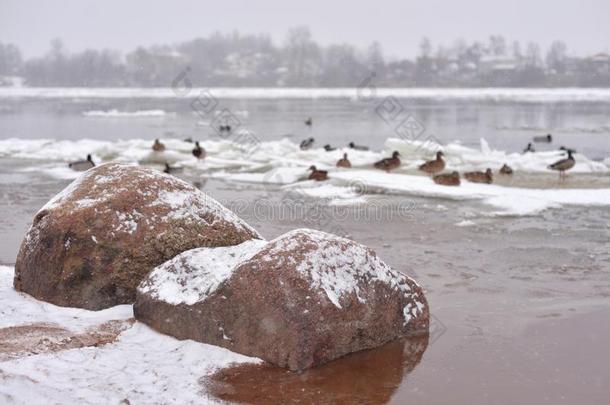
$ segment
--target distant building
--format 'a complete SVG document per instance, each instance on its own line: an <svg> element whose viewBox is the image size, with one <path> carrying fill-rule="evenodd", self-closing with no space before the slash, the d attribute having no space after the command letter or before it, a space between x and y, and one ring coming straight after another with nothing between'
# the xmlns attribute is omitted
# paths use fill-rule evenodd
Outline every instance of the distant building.
<svg viewBox="0 0 610 405"><path fill-rule="evenodd" d="M605 75L610 74L610 55L606 53L599 53L588 58L589 63L592 68L596 73Z"/></svg>
<svg viewBox="0 0 610 405"><path fill-rule="evenodd" d="M479 61L479 73L485 75L491 75L505 73L511 73L516 71L519 67L519 61L509 57L499 56L483 56Z"/></svg>

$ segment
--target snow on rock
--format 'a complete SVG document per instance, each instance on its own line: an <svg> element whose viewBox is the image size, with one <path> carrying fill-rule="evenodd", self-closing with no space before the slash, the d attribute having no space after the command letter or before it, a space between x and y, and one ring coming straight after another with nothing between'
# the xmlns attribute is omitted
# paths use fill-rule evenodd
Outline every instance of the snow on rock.
<svg viewBox="0 0 610 405"><path fill-rule="evenodd" d="M164 333L183 339L192 339L224 347L242 354L261 358L274 364L294 370L300 370L322 364L349 353L378 346L409 333L428 330L429 310L421 287L406 275L393 270L379 259L373 251L353 241L317 231L300 229L285 234L270 242L252 241L228 248L206 248L189 251L158 267L138 287L134 313L137 319Z"/></svg>
<svg viewBox="0 0 610 405"><path fill-rule="evenodd" d="M184 251L203 246L217 247L235 245L251 239L260 239L258 233L233 213L193 186L174 177L149 168L110 162L88 170L52 199L37 213L20 249L16 263L15 287L40 299L60 305L96 309L132 302L135 298L135 289L143 277L156 266Z"/></svg>
<svg viewBox="0 0 610 405"><path fill-rule="evenodd" d="M211 248L200 248L187 251L155 268L139 288L140 293L149 293L155 298L174 305L181 304L192 305L210 296L218 288L220 284L231 276L234 269L241 263L249 259L263 247L268 242L260 240L251 240L235 246Z"/></svg>
<svg viewBox="0 0 610 405"><path fill-rule="evenodd" d="M407 298L414 299L418 304L413 310L408 312L414 316L422 313L418 308L424 304L418 301L419 295L413 293L408 281L408 277L394 271L377 257L372 251L364 246L340 237L318 231L306 229L297 229L283 235L273 242L273 247L260 260L271 260L274 255L303 249L301 240L316 247L307 251L296 266L296 270L303 275L305 279L310 280L312 289L322 289L330 301L337 307L341 309L340 300L353 293L362 304L367 300L360 295L361 281L365 282L367 287L370 282L380 282L388 285L393 289L401 292ZM405 325L411 319L405 318Z"/></svg>

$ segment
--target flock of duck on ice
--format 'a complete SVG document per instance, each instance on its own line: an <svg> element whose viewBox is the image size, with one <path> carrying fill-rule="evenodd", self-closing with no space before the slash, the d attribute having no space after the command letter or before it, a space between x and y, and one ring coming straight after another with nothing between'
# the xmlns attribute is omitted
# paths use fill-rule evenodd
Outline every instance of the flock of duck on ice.
<svg viewBox="0 0 610 405"><path fill-rule="evenodd" d="M443 173L445 166L444 155L442 151L437 151L435 159L429 160L419 166L419 170L430 175L436 184L448 186L457 186L461 185L460 173L456 171L448 173ZM559 172L560 180L565 178L565 172L574 167L575 161L573 156L574 150L563 147L559 148L567 153L567 157L548 166L548 168ZM380 160L374 163L374 168L388 172L401 167L400 152L394 151L391 156ZM462 176L470 182L491 184L493 180L493 173L491 168L487 168L485 172L479 171L465 172ZM68 163L69 167L77 171L83 171L95 166L90 153L85 160ZM324 181L328 179L328 171L317 169L315 165L309 167L309 180ZM205 159L206 151L196 140L192 153L197 159ZM351 168L351 163L346 152L342 158L337 161L336 168ZM300 142L300 150L307 150L313 147L315 139L311 137ZM166 147L159 139L155 139L151 149L156 152L164 152ZM513 169L505 163L498 171L500 175L513 175ZM534 142L547 143L552 143L552 135L534 137ZM364 151L369 150L368 147L351 142L347 145L350 149ZM528 144L523 153L535 152L532 142ZM223 125L219 128L221 132L231 132L232 128L228 125ZM169 164L165 163L164 173L170 173L174 170ZM328 153L337 149L328 144L323 147ZM308 118L305 123L308 127L312 127L312 118Z"/></svg>

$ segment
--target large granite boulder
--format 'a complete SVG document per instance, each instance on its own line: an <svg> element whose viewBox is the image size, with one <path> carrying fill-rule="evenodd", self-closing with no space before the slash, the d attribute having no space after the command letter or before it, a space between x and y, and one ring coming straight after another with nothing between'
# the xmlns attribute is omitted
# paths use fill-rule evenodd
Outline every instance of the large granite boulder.
<svg viewBox="0 0 610 405"><path fill-rule="evenodd" d="M186 182L153 169L117 163L108 163L88 170L48 203L37 213L16 258L14 287L39 299L63 306L72 306L96 310L120 304L134 303L136 286L152 269L182 252L195 248L234 245L259 237L256 231L216 201Z"/></svg>
<svg viewBox="0 0 610 405"><path fill-rule="evenodd" d="M136 318L161 332L183 339L190 339L224 347L239 353L261 358L273 364L293 370L301 370L322 364L349 353L378 346L411 333L427 331L429 320L428 306L421 287L404 274L395 271L380 260L372 250L355 242L322 232L302 229L287 233L270 242L255 240L231 247L195 249L181 254L153 270L139 286L134 311Z"/></svg>

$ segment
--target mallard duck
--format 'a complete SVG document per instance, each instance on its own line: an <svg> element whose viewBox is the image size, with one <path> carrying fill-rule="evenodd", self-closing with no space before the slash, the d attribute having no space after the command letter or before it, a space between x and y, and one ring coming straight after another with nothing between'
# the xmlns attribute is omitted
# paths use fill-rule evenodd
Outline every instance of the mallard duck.
<svg viewBox="0 0 610 405"><path fill-rule="evenodd" d="M158 140L160 139L155 139L154 143L152 147L153 151L158 152L163 152L165 149L165 145Z"/></svg>
<svg viewBox="0 0 610 405"><path fill-rule="evenodd" d="M72 162L68 164L69 168L70 168L76 171L85 171L93 167L95 167L95 163L93 162L91 154L88 154L86 160L84 160Z"/></svg>
<svg viewBox="0 0 610 405"><path fill-rule="evenodd" d="M316 166L312 165L309 169L311 172L308 178L311 180L320 181L324 181L328 179L328 172L323 170L317 170Z"/></svg>
<svg viewBox="0 0 610 405"><path fill-rule="evenodd" d="M326 151L328 152L336 150L336 148L331 146L330 144L328 144L324 145L325 152Z"/></svg>
<svg viewBox="0 0 610 405"><path fill-rule="evenodd" d="M477 172L468 172L464 174L464 178L471 182L478 183L482 183L491 184L493 181L493 177L491 168L487 168L485 172L475 171Z"/></svg>
<svg viewBox="0 0 610 405"><path fill-rule="evenodd" d="M203 159L206 157L206 153L205 149L201 147L198 141L195 142L195 147L192 151L192 154L198 159Z"/></svg>
<svg viewBox="0 0 610 405"><path fill-rule="evenodd" d="M500 174L507 175L512 175L513 173L513 169L505 163L501 168L499 171Z"/></svg>
<svg viewBox="0 0 610 405"><path fill-rule="evenodd" d="M355 144L354 142L350 142L348 145L351 149L363 151L367 151L370 149L366 146L360 145Z"/></svg>
<svg viewBox="0 0 610 405"><path fill-rule="evenodd" d="M547 136L537 136L533 138L533 141L539 143L552 143L552 135L550 134L545 135Z"/></svg>
<svg viewBox="0 0 610 405"><path fill-rule="evenodd" d="M436 184L450 186L459 186L461 183L459 174L456 170L451 173L440 174L433 176L433 180Z"/></svg>
<svg viewBox="0 0 610 405"><path fill-rule="evenodd" d="M400 155L398 151L394 151L391 158L385 158L375 163L374 162L374 167L378 169L387 171L388 172L397 168L401 165L401 162L399 158Z"/></svg>
<svg viewBox="0 0 610 405"><path fill-rule="evenodd" d="M560 179L565 178L565 171L569 170L575 166L575 160L573 156L574 151L570 149L566 149L567 153L568 153L568 157L560 160L548 166L549 169L559 171Z"/></svg>
<svg viewBox="0 0 610 405"><path fill-rule="evenodd" d="M534 150L532 143L528 143L527 147L524 149L523 153L526 153L531 152L531 153L535 152L535 148Z"/></svg>
<svg viewBox="0 0 610 405"><path fill-rule="evenodd" d="M302 150L306 150L310 149L313 145L315 141L314 138L310 138L303 140L300 144L300 149Z"/></svg>
<svg viewBox="0 0 610 405"><path fill-rule="evenodd" d="M444 154L441 150L436 153L436 159L428 161L423 164L419 166L419 170L423 171L431 175L434 175L443 171L445 167L445 162L443 159Z"/></svg>
<svg viewBox="0 0 610 405"><path fill-rule="evenodd" d="M349 161L347 153L343 153L343 158L338 160L336 164L337 167L347 168L351 168L351 162Z"/></svg>

